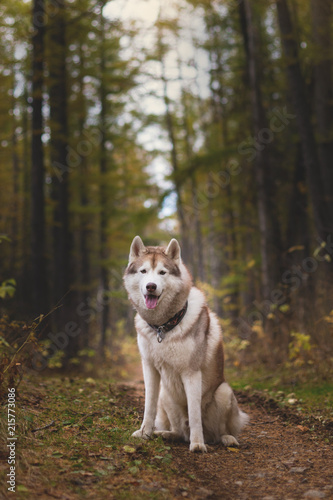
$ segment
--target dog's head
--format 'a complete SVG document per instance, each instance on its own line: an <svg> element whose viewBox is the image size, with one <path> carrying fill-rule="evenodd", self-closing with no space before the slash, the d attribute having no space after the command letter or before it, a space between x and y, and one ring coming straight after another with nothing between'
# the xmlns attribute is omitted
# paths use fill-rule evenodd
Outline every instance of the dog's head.
<svg viewBox="0 0 333 500"><path fill-rule="evenodd" d="M176 239L172 239L166 248L160 247L145 246L140 237L136 236L131 245L129 257L129 262L124 277L125 287L131 300L140 314L143 312L156 311L160 317L162 309L166 309L166 315L170 314L169 309L173 302L177 301L176 307L178 307L178 301L184 299L180 295L188 294L191 279L181 259L181 252L179 244ZM150 319L153 316L149 314Z"/></svg>

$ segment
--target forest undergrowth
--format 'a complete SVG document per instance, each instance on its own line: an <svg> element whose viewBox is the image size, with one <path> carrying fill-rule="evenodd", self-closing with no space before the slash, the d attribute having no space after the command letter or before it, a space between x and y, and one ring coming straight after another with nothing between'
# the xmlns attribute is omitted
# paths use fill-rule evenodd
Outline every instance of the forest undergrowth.
<svg viewBox="0 0 333 500"><path fill-rule="evenodd" d="M287 490L291 492L290 498L301 498L314 491L323 498L332 492L331 475L322 473L329 465L333 422L332 415L318 413L330 404L326 396L316 408L305 397L303 402L296 395L284 397L269 390L259 392L249 387L235 393L242 408L250 414L251 423L240 438L240 448L225 448L220 445L209 446L207 455L190 454L187 443L167 443L158 438L147 441L136 441L130 434L141 425L144 398L142 381L116 382L109 377L95 378L73 373L66 376L58 374L51 375L48 369L45 373L26 375L16 391L16 412L17 434L16 489L17 498L64 498L69 500L81 498L150 499L195 498L262 498L267 487L273 498L284 498ZM7 451L2 451L0 474L4 480L8 472ZM7 438L6 412L2 412L0 437ZM133 360L128 368L127 376L137 370ZM235 374L229 372L233 387L237 386ZM267 485L263 479L273 474L275 479ZM4 491L4 498L9 500L11 493ZM237 385L244 383L243 377Z"/></svg>
<svg viewBox="0 0 333 500"><path fill-rule="evenodd" d="M314 498L326 498L333 490L329 473L324 477L318 472L328 466L331 456L329 449L333 436L333 385L324 369L315 373L313 363L299 362L293 365L292 359L275 369L258 363L249 363L250 353L244 358L244 345L225 335L227 365L226 376L235 391L241 407L250 414L251 423L240 440L240 448L224 448L220 445L209 446L206 456L190 454L187 443L167 443L159 438L140 442L131 437L132 432L141 425L144 399L144 388L139 356L135 338L122 335L114 340L113 347L102 363L97 356L85 353L69 370L63 371L59 353L49 359L49 366L40 371L31 369L31 360L37 351L45 354L46 347L38 343L35 332L38 321L29 326L3 318L1 322L2 376L1 380L2 412L0 432L2 440L8 437L7 414L9 389L15 388L16 408L15 418L17 427L16 490L17 498L59 498L71 500L82 498L149 499L200 498L263 498L266 491L266 478L273 475L275 479L270 485L271 498L285 498L286 487L290 488L290 498L302 498L314 494ZM1 454L0 476L5 479L8 472L7 453L5 449ZM4 498L9 499L12 493L4 490Z"/></svg>

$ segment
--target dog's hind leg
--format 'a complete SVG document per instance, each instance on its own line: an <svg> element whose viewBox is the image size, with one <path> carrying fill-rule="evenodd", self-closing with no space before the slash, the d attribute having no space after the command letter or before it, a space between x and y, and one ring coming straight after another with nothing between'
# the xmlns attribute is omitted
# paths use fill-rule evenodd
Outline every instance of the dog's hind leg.
<svg viewBox="0 0 333 500"><path fill-rule="evenodd" d="M155 422L155 434L161 432L170 430L170 422L167 414L162 403L161 402L161 398L159 398L157 413L156 419Z"/></svg>
<svg viewBox="0 0 333 500"><path fill-rule="evenodd" d="M172 441L177 441L181 439L181 435L177 431L171 430L171 425L169 420L168 415L164 407L163 401L165 397L163 399L163 388L162 388L158 403L157 416L156 415L154 435L160 436L164 439Z"/></svg>
<svg viewBox="0 0 333 500"><path fill-rule="evenodd" d="M154 434L160 436L164 439L172 441L184 440L189 441L189 432L188 419L186 409L183 408L173 400L169 393L164 389L162 384L158 405L157 417L156 417Z"/></svg>

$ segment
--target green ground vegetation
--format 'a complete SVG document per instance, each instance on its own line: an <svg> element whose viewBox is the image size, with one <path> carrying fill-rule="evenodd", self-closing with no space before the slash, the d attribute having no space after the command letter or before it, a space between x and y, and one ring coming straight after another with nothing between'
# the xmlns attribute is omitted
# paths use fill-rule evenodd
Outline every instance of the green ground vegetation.
<svg viewBox="0 0 333 500"><path fill-rule="evenodd" d="M234 390L244 391L250 394L256 393L268 399L272 399L278 403L280 407L287 407L298 413L306 419L310 415L320 422L324 422L333 421L333 386L332 382L315 377L311 371L306 372L302 372L301 376L295 371L285 367L281 367L274 370L270 370L261 366L262 367L245 367L238 369L232 367L227 369L227 378Z"/></svg>
<svg viewBox="0 0 333 500"><path fill-rule="evenodd" d="M179 479L178 471L173 469L170 448L159 438L147 441L138 441L131 437L131 433L140 426L141 417L133 402L135 398L132 394L129 398L128 387L102 380L96 381L92 378L48 377L32 375L23 381L17 390L16 415L17 438L16 491L19 498L33 498L56 495L66 491L70 498L88 498L92 491L97 498L171 498L165 485L175 485ZM3 410L1 421L1 436L7 439L7 412ZM3 459L1 469L2 484L6 483L7 461ZM191 478L183 476L182 484L185 489ZM5 451L2 458L6 459Z"/></svg>

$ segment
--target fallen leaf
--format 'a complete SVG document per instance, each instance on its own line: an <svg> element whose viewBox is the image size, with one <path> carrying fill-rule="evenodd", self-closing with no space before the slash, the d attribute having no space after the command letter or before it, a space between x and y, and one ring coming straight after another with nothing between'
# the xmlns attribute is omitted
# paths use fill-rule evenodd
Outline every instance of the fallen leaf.
<svg viewBox="0 0 333 500"><path fill-rule="evenodd" d="M96 382L92 377L88 377L85 381L87 384L94 385L96 384Z"/></svg>
<svg viewBox="0 0 333 500"><path fill-rule="evenodd" d="M126 445L123 448L123 450L127 453L128 453L132 454L136 452L136 449L130 446Z"/></svg>
<svg viewBox="0 0 333 500"><path fill-rule="evenodd" d="M299 425L297 425L297 428L303 432L304 432L304 433L309 431L309 428L305 426Z"/></svg>
<svg viewBox="0 0 333 500"><path fill-rule="evenodd" d="M17 491L22 492L28 492L29 490L28 488L23 485L18 485L17 487Z"/></svg>

